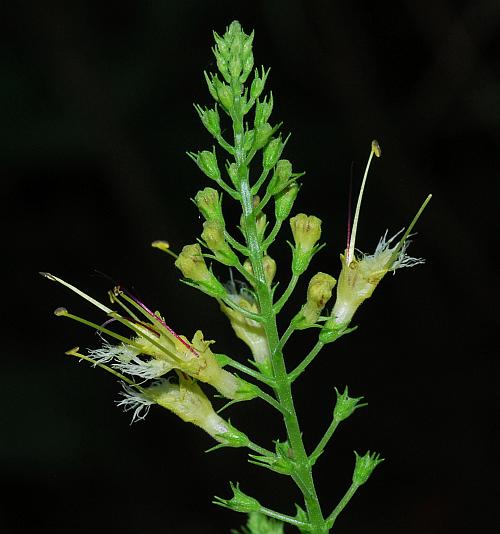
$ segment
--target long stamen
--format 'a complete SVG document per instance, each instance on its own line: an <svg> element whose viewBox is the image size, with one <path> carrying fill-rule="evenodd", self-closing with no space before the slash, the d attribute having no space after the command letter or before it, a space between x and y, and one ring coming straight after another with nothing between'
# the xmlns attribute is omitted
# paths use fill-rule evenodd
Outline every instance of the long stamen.
<svg viewBox="0 0 500 534"><path fill-rule="evenodd" d="M165 321L151 310L133 295L122 287L116 287L113 294L114 294L115 299L120 295L124 299L135 307L147 317L156 321L162 326L174 337L179 341L195 355L198 356L198 352L171 328L167 325Z"/></svg>
<svg viewBox="0 0 500 534"><path fill-rule="evenodd" d="M87 361L91 363L95 366L97 366L116 376L121 380L125 382L131 386L137 389L140 393L144 393L144 388L137 384L127 377L114 369L94 359L79 352L79 347L76 347L64 353L67 355L73 356Z"/></svg>
<svg viewBox="0 0 500 534"><path fill-rule="evenodd" d="M86 300L90 302L103 311L108 314L112 312L112 310L98 301L91 297L74 286L55 276L50 273L44 272L38 273L50 280L55 281L65 286Z"/></svg>
<svg viewBox="0 0 500 534"><path fill-rule="evenodd" d="M54 314L59 317L66 317L74 320L92 328L98 331L108 335L124 343L125 344L130 345L136 348L140 351L141 347L132 340L118 334L108 329L103 325L99 325L93 322L87 320L76 315L69 313L67 309L60 307L55 310ZM114 321L117 318L113 318Z"/></svg>
<svg viewBox="0 0 500 534"><path fill-rule="evenodd" d="M174 253L170 248L170 246L169 242L162 240L156 240L151 243L152 247L160 250L170 255L176 259L178 258L178 254Z"/></svg>
<svg viewBox="0 0 500 534"><path fill-rule="evenodd" d="M371 146L371 151L365 170L360 190L358 197L354 219L352 229L352 233L350 237L346 257L346 262L348 266L354 257L355 243L361 203L367 178L373 155L380 157L381 155L381 149L377 140L373 140Z"/></svg>

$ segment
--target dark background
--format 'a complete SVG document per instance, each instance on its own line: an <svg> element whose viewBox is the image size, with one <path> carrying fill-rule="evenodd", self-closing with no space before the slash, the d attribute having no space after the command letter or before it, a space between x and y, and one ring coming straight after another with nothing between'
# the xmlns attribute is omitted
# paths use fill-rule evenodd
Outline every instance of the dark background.
<svg viewBox="0 0 500 534"><path fill-rule="evenodd" d="M96 347L100 341L90 329L52 316L52 309L62 305L99 323L103 316L73 294L36 275L39 270L51 271L102 299L111 283L95 271L101 271L131 287L150 306L161 311L176 330L190 337L198 327L217 342L215 350L242 357L246 354L212 300L181 284L169 257L148 247L152 239L168 239L177 250L201 234L201 221L189 198L208 183L184 152L211 147L212 141L198 120L191 103L211 104L201 72L216 69L210 51L213 28L220 33L236 17L248 32L255 27L255 63L272 67L268 85L275 95L274 122L284 120L283 132L293 132L285 154L298 170L308 171L295 209L322 217L326 248L311 268L338 274L338 255L345 247L347 195L351 162L358 185L373 137L379 139L384 155L372 168L360 222L358 247L371 252L386 227L395 232L407 223L429 191L435 196L420 222L410 253L427 258L427 264L387 277L356 317L359 330L325 350L296 387L297 403L308 448L314 446L332 411L335 385L367 397L370 405L342 426L317 469L318 489L328 511L349 486L354 450L379 450L387 459L338 520L336 533L474 533L498 525L494 493L498 464L498 355L491 343L498 330L497 209L500 125L500 5L496 0L412 2L311 1L162 1L140 2L10 2L3 5L0 26L0 94L4 312L2 337L0 533L112 532L226 533L243 522L243 517L211 506L212 495L229 496L228 481L239 481L243 490L258 496L267 505L291 514L297 491L283 478L247 464L244 450L225 450L203 455L212 442L206 435L156 407L144 422L129 426L130 417L113 406L120 386L110 376L63 356L71 346ZM266 446L283 435L279 421L258 401L231 408L231 421ZM286 227L272 253L278 261L281 286L287 283L290 233ZM315 340L311 333L296 334L288 357L294 365ZM304 299L305 279L289 309L292 314Z"/></svg>

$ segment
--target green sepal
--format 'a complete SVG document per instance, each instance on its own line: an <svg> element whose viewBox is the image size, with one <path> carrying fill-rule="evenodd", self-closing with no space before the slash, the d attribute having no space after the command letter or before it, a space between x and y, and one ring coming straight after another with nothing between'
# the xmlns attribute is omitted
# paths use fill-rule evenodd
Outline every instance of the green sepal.
<svg viewBox="0 0 500 534"><path fill-rule="evenodd" d="M381 456L377 453L371 453L369 450L364 456L360 456L356 451L354 451L356 459L355 467L352 480L355 485L359 486L365 483L371 475L373 471L384 459L379 457Z"/></svg>
<svg viewBox="0 0 500 534"><path fill-rule="evenodd" d="M292 246L293 251L292 262L292 270L293 274L299 276L304 273L307 269L311 260L315 254L321 250L326 244L319 245L315 245L312 249L308 250L304 250L297 246Z"/></svg>
<svg viewBox="0 0 500 534"><path fill-rule="evenodd" d="M344 335L348 334L354 331L359 327L356 326L352 327L348 327L348 324L341 324L339 325L334 325L333 328L329 327L325 325L322 329L319 335L319 339L323 344L331 343L335 341Z"/></svg>
<svg viewBox="0 0 500 534"><path fill-rule="evenodd" d="M180 279L181 282L187 285L195 288L205 293L214 298L221 299L227 296L227 292L225 288L214 276L212 282L199 281L201 282L195 282L188 279Z"/></svg>
<svg viewBox="0 0 500 534"><path fill-rule="evenodd" d="M353 398L348 396L348 387L346 386L344 391L345 392L341 393L334 387L337 397L333 415L335 420L339 422L344 420L351 416L353 412L357 409L362 407L367 406L367 403L361 403L364 397Z"/></svg>
<svg viewBox="0 0 500 534"><path fill-rule="evenodd" d="M268 121L273 109L273 97L271 92L269 95L269 101L267 96L261 101L257 99L255 110L254 121L254 127L258 128L257 127L267 122Z"/></svg>
<svg viewBox="0 0 500 534"><path fill-rule="evenodd" d="M256 499L245 494L239 488L239 483L234 484L230 481L230 486L233 493L233 497L229 499L225 499L215 496L212 502L217 505L228 508L235 511L244 513L257 512L261 509L261 505Z"/></svg>
<svg viewBox="0 0 500 534"><path fill-rule="evenodd" d="M295 466L292 458L293 452L288 441L283 442L275 441L275 449L276 453L270 456L249 454L250 459L249 462L277 473L290 476L295 472Z"/></svg>

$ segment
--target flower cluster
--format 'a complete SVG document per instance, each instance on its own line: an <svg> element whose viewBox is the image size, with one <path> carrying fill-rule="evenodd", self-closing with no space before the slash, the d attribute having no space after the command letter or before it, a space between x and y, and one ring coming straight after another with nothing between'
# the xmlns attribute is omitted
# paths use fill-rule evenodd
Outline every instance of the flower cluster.
<svg viewBox="0 0 500 534"><path fill-rule="evenodd" d="M128 380L125 388L126 396L119 404L134 411L133 421L143 419L151 404L158 404L174 412L184 420L192 422L204 429L223 443L234 438L220 436L229 433L234 435L237 431L217 415L196 381L210 384L224 397L233 401L242 401L257 397L257 390L255 386L222 368L210 348L212 341L205 341L202 331L197 331L191 341L173 331L158 312L154 313L141 302L121 288L115 288L110 294L111 300L126 310L127 315L120 314L61 279L49 273L41 273L46 277L71 289L106 313L110 321L122 323L135 334L129 339L105 326L101 326L69 313L65 308L58 308L55 313L59 316L66 316L93 327L100 332L118 340L119 344L112 344L105 340L100 348L89 350L86 358L95 364L106 367L134 380L139 379L140 383ZM171 380L157 381L148 387L143 386L143 381L161 378L173 369L179 378L179 384L173 384Z"/></svg>

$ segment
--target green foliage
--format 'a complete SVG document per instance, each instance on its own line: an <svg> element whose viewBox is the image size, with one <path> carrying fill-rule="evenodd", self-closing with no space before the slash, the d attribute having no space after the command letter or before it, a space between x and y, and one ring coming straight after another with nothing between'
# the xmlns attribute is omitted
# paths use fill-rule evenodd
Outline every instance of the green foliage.
<svg viewBox="0 0 500 534"><path fill-rule="evenodd" d="M273 520L258 512L254 512L249 514L247 525L242 527L240 531L232 530L230 534L283 534L284 530L283 523Z"/></svg>

